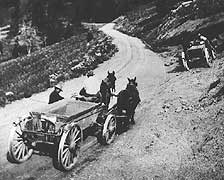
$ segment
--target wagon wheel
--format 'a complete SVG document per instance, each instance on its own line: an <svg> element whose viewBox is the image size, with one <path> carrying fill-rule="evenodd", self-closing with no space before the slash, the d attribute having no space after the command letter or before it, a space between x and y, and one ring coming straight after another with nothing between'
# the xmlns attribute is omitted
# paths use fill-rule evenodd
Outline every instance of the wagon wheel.
<svg viewBox="0 0 224 180"><path fill-rule="evenodd" d="M81 138L81 131L80 127L76 125L73 128L66 132L64 132L61 138L58 149L57 158L57 168L64 171L68 171L72 169L76 163L78 159L80 150Z"/></svg>
<svg viewBox="0 0 224 180"><path fill-rule="evenodd" d="M182 62L182 63L185 69L189 71L190 70L188 62L185 56L184 52L182 52L182 58L181 56Z"/></svg>
<svg viewBox="0 0 224 180"><path fill-rule="evenodd" d="M16 126L12 128L10 133L9 140L9 145L7 155L8 162L9 161L13 163L21 163L27 160L32 156L33 150L29 144L29 142L23 138L22 132L20 127L21 126L17 125Z"/></svg>
<svg viewBox="0 0 224 180"><path fill-rule="evenodd" d="M211 67L212 65L212 55L209 55L208 49L206 47L205 50L205 54L204 52L205 56L204 59L205 57L205 62L207 67Z"/></svg>
<svg viewBox="0 0 224 180"><path fill-rule="evenodd" d="M102 135L98 137L98 142L103 145L107 145L111 144L114 140L116 135L116 125L117 127L116 119L114 115L109 115L106 120L104 124Z"/></svg>

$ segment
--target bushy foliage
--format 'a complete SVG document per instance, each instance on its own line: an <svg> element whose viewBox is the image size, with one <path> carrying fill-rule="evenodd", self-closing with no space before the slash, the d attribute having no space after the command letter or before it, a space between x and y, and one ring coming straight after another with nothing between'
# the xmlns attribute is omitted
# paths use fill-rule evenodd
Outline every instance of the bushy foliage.
<svg viewBox="0 0 224 180"><path fill-rule="evenodd" d="M87 47L86 36L86 31L78 35L73 37L69 39L44 48L40 51L36 51L29 56L25 56L0 64L0 69L1 87L5 92L12 91L15 95L16 99L22 98L30 94L36 93L44 90L50 87L50 75L55 73L60 75L62 81L71 78L77 77L85 73L90 69L96 68L98 64L107 59L115 53L114 49L117 48L111 44L111 40L105 43L105 35L101 33L94 34L94 39L91 43L91 46ZM82 64L81 68L73 68L78 64ZM96 51L101 53L101 58L99 58L99 53L96 53Z"/></svg>
<svg viewBox="0 0 224 180"><path fill-rule="evenodd" d="M200 14L202 17L205 16L206 16L218 13L219 12L224 12L224 1L222 0L198 0L197 3L197 4L199 8Z"/></svg>
<svg viewBox="0 0 224 180"><path fill-rule="evenodd" d="M32 49L32 51L39 50L44 43L44 38L41 37L39 32L38 32L37 28L33 27L31 24L31 22L27 22L29 23L24 23L20 25L18 34L14 37L13 41L18 40L20 45L24 45Z"/></svg>

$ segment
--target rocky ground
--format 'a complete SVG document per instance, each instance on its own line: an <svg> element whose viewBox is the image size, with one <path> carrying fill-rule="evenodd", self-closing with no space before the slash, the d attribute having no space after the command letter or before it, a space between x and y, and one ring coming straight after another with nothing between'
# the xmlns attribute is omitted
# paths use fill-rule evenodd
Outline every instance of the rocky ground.
<svg viewBox="0 0 224 180"><path fill-rule="evenodd" d="M164 103L163 108L158 117L162 119L161 123L167 123L174 129L179 129L178 133L185 143L181 142L183 144L183 149L186 154L184 154L184 160L178 169L175 177L177 179L221 179L224 177L223 164L224 164L223 157L223 114L222 110L223 106L222 95L223 90L222 75L222 71L223 57L220 53L218 57L214 63L212 68L203 68L197 67L189 72L183 71L178 72L175 63L167 67L168 72L170 79L163 87L162 99ZM170 57L167 59L173 60ZM174 71L170 70L174 68Z"/></svg>
<svg viewBox="0 0 224 180"><path fill-rule="evenodd" d="M222 69L223 59L221 53L214 63L212 68L201 68L200 66L190 71L171 71L177 69L178 63L171 63L172 65L166 66L166 78L155 87L151 89L147 84L147 89L139 89L143 96L143 100L138 108L136 115L136 125L132 126L130 130L117 137L116 141L110 147L98 148L88 154L87 162L83 166L79 167L63 179L71 178L69 179L118 179L149 180L153 179L158 180L176 179L197 180L220 180L224 178L223 135L223 100L219 93L223 87L219 80ZM161 54L165 64L171 58ZM146 77L139 81L148 82Z"/></svg>
<svg viewBox="0 0 224 180"><path fill-rule="evenodd" d="M200 9L194 12L189 9L181 8L177 12L169 14L161 20L159 26L153 26L153 17L156 16L156 10L154 5L150 3L137 8L125 16L119 18L115 21L117 24L116 28L121 31L141 38L147 42L148 47L153 49L160 53L165 65L167 74L167 82L160 86L159 90L155 95L155 104L147 115L149 117L152 111L157 119L156 128L160 132L157 138L166 143L165 150L168 155L171 148L177 160L174 162L173 155L168 156L164 164L172 162L171 165L165 165L160 168L162 175L154 176L155 179L224 179L223 160L223 93L223 38L222 39L223 31L221 27L223 23L223 13L218 13L211 15L199 15ZM199 65L195 65L193 69L188 72L184 70L180 62L180 55L182 50L181 43L181 34L185 31L196 33L199 31L204 32L216 46L218 54L211 68L203 68ZM215 4L211 4L210 10L215 7ZM161 107L156 107L159 103Z"/></svg>

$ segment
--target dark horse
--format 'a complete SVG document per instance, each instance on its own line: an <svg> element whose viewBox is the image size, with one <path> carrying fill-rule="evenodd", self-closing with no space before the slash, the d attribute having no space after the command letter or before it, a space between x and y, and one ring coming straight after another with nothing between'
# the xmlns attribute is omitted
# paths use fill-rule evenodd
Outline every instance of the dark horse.
<svg viewBox="0 0 224 180"><path fill-rule="evenodd" d="M112 92L115 92L115 83L116 79L114 70L111 74L108 70L108 74L107 77L103 80L102 81L100 87L100 92L102 96L102 103L104 103L108 108L110 101L110 99L112 95Z"/></svg>
<svg viewBox="0 0 224 180"><path fill-rule="evenodd" d="M141 100L140 101L139 93L137 89L137 86L136 77L133 79L129 79L128 77L128 81L129 81L126 87L126 89L119 92L117 100L117 111L118 115L122 114L125 109L128 119L129 120L131 120L131 123L134 124L135 124L134 117L135 110L137 106Z"/></svg>

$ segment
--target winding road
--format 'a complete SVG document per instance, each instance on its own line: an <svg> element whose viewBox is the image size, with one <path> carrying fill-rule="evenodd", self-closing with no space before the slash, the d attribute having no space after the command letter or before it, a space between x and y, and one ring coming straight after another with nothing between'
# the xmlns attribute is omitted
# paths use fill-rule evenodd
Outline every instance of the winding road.
<svg viewBox="0 0 224 180"><path fill-rule="evenodd" d="M37 155L33 155L29 161L18 165L9 163L6 159L7 144L10 128L13 121L17 118L25 115L31 110L39 108L47 103L49 95L52 89L49 89L44 92L36 94L29 98L20 100L8 105L4 108L0 108L0 179L3 180L21 179L32 180L47 179L51 180L55 179L72 178L74 174L83 171L88 164L87 162L92 162L97 161L96 157L101 155L110 149L110 146L106 147L103 147L96 143L96 139L92 139L89 144L85 146L84 151L77 166L72 172L64 173L53 168L51 157ZM143 103L153 96L153 94L158 86L165 79L165 72L163 64L158 55L149 50L145 46L139 39L125 35L113 29L114 24L110 23L102 27L101 30L113 37L114 41L113 42L118 46L119 52L108 61L100 65L94 72L99 79L103 79L106 75L108 70L111 71L115 70L117 78L116 85L117 92L125 88L127 83L127 77L134 78L136 75L141 98ZM78 91L81 87L84 76L76 79L71 80L64 83L62 96L69 98L73 93ZM116 101L114 98L112 103Z"/></svg>

